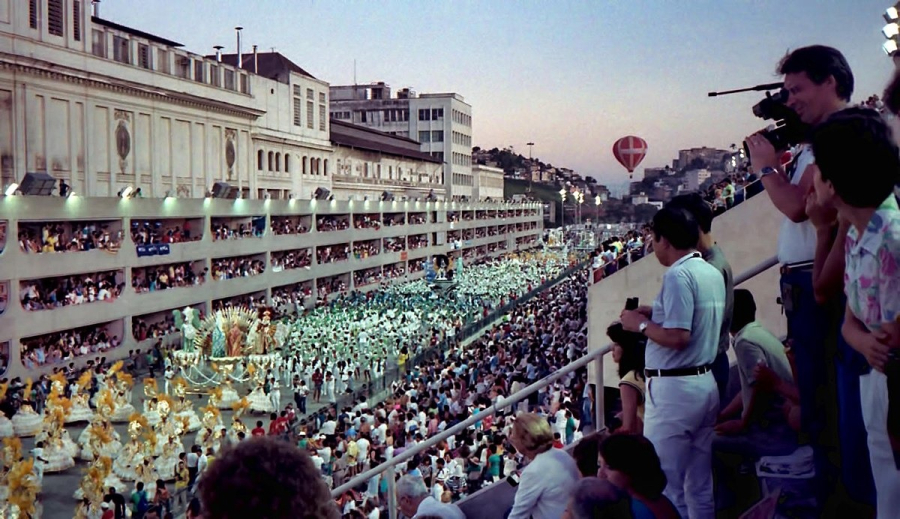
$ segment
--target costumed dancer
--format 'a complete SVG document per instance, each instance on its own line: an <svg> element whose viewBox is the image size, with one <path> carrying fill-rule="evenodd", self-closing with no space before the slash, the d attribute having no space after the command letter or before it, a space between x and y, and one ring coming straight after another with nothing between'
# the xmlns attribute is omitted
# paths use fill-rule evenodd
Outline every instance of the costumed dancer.
<svg viewBox="0 0 900 519"><path fill-rule="evenodd" d="M187 381L181 377L173 379L172 385L175 396L174 405L176 418L180 420L187 420L186 432L194 432L200 429L202 425L199 418L186 394L187 386Z"/></svg>
<svg viewBox="0 0 900 519"><path fill-rule="evenodd" d="M95 519L102 514L101 504L108 488L113 486L117 489L124 488L108 484L108 479L112 472L112 461L107 457L98 457L88 468L76 493L76 498L81 502L77 505L74 517L78 519Z"/></svg>
<svg viewBox="0 0 900 519"><path fill-rule="evenodd" d="M82 432L77 440L81 450L79 458L86 461L93 461L97 455L115 459L118 455L122 448L119 434L112 427L110 419L115 410L115 402L111 390L103 388L97 400L97 410L94 418ZM93 449L93 437L99 434L104 440L99 445L104 449L96 453ZM108 441L104 439L109 437Z"/></svg>
<svg viewBox="0 0 900 519"><path fill-rule="evenodd" d="M59 472L69 469L75 465L73 449L77 451L77 446L68 436L68 432L64 429L65 418L72 404L69 399L55 395L51 392L48 402L48 412L44 419L42 432L36 438L36 446L44 445L41 458L45 460L42 472Z"/></svg>
<svg viewBox="0 0 900 519"><path fill-rule="evenodd" d="M78 422L90 421L94 414L89 405L89 396L86 390L92 379L92 373L86 370L79 378L76 383L74 391L71 398L73 404L70 412L66 419L66 424Z"/></svg>
<svg viewBox="0 0 900 519"><path fill-rule="evenodd" d="M200 445L204 451L211 446L214 450L218 450L219 444L220 431L224 429L219 409L215 405L211 404L203 408L203 416L202 420L203 426L196 436L194 444Z"/></svg>
<svg viewBox="0 0 900 519"><path fill-rule="evenodd" d="M2 460L2 466L0 466L0 503L7 501L9 494L9 486L8 477L13 466L22 459L22 444L20 439L16 437L3 438L3 448L0 454L0 460Z"/></svg>
<svg viewBox="0 0 900 519"><path fill-rule="evenodd" d="M141 414L134 413L129 417L128 432L130 439L124 446L113 464L113 470L115 474L125 481L131 481L135 480L137 476L136 471L137 466L143 462L144 454L144 447L141 440L143 436L152 436L155 441L155 434L146 419Z"/></svg>
<svg viewBox="0 0 900 519"><path fill-rule="evenodd" d="M31 399L31 392L33 382L31 378L27 378L24 390L22 402L17 412L12 419L15 435L19 437L29 437L34 436L42 430L43 416L36 413L33 409Z"/></svg>
<svg viewBox="0 0 900 519"><path fill-rule="evenodd" d="M157 379L148 377L144 379L143 384L144 397L143 402L143 413L151 427L156 426L160 420L160 415L157 409L159 392L156 380Z"/></svg>
<svg viewBox="0 0 900 519"><path fill-rule="evenodd" d="M247 371L250 376L251 384L255 387L247 397L250 404L249 408L251 412L255 412L268 414L275 411L270 400L266 394L264 388L264 378L258 375L259 372L254 365L249 364Z"/></svg>
<svg viewBox="0 0 900 519"><path fill-rule="evenodd" d="M16 462L9 471L7 478L9 492L7 501L0 509L0 517L24 519L38 519L42 514L42 506L37 497L40 488L40 484L34 470L35 458L28 458Z"/></svg>
<svg viewBox="0 0 900 519"><path fill-rule="evenodd" d="M248 400L246 397L232 405L232 410L233 410L231 427L227 434L227 438L230 442L235 443L239 442L238 433L244 433L246 438L247 431L246 427L241 420L241 418L250 405Z"/></svg>
<svg viewBox="0 0 900 519"><path fill-rule="evenodd" d="M135 414L135 409L131 402L131 393L134 383L133 377L129 374L122 371L123 361L118 361L110 368L108 377L114 377L113 387L115 388L115 392L114 396L116 403L116 408L114 413L111 418L112 422L116 423L129 422L131 415Z"/></svg>

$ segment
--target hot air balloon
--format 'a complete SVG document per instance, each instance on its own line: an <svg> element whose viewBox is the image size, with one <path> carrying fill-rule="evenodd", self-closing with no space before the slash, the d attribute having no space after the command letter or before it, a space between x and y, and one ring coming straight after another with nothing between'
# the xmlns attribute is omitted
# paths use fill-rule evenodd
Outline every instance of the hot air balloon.
<svg viewBox="0 0 900 519"><path fill-rule="evenodd" d="M648 146L645 140L639 137L633 136L625 136L616 141L613 146L613 153L616 158L629 172L630 179L634 170L641 162L645 156Z"/></svg>

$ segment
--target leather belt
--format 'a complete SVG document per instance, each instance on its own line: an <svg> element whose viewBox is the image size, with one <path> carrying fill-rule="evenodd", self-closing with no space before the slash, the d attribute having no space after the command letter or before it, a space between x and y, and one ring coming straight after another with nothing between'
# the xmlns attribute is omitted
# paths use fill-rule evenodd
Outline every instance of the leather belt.
<svg viewBox="0 0 900 519"><path fill-rule="evenodd" d="M712 371L712 364L702 366L666 369L645 369L644 372L645 378L658 377L680 377L701 375Z"/></svg>
<svg viewBox="0 0 900 519"><path fill-rule="evenodd" d="M783 264L781 267L781 274L786 274L791 272L808 271L812 271L814 266L813 261L803 261L805 262L800 262L788 264Z"/></svg>

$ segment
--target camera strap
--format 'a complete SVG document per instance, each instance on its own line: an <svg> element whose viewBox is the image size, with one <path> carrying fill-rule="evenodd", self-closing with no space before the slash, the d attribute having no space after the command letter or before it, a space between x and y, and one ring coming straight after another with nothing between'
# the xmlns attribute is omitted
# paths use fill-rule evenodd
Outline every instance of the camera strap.
<svg viewBox="0 0 900 519"><path fill-rule="evenodd" d="M806 147L801 146L800 150L795 157L793 157L791 162L788 167L787 175L790 181L793 183L793 178L797 171L800 159L803 154L806 150Z"/></svg>

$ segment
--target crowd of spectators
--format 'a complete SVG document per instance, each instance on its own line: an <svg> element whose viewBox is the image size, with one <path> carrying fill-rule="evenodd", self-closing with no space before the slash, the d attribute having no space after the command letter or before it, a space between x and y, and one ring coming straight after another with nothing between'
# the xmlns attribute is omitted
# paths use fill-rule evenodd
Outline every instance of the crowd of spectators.
<svg viewBox="0 0 900 519"><path fill-rule="evenodd" d="M426 261L426 258L419 258L421 259L408 260L408 269L410 273L418 272L424 270Z"/></svg>
<svg viewBox="0 0 900 519"><path fill-rule="evenodd" d="M317 295L320 304L321 304L327 301L327 296L332 294L345 293L347 289L347 284L341 277L336 276L330 279L319 279L317 286Z"/></svg>
<svg viewBox="0 0 900 519"><path fill-rule="evenodd" d="M427 223L427 216L424 214L419 213L415 214L410 214L409 219L410 225L422 225Z"/></svg>
<svg viewBox="0 0 900 519"><path fill-rule="evenodd" d="M137 293L143 293L181 287L187 287L204 284L209 269L196 267L190 262L184 262L175 264L137 268L132 268L132 286Z"/></svg>
<svg viewBox="0 0 900 519"><path fill-rule="evenodd" d="M297 283L297 285L274 288L272 291L272 305L280 316L290 313L300 313L304 307L307 299L311 297L312 291L311 285L304 286Z"/></svg>
<svg viewBox="0 0 900 519"><path fill-rule="evenodd" d="M22 282L20 295L22 307L29 311L45 310L100 301L111 301L119 296L123 287L118 281L119 273L115 271L51 278Z"/></svg>
<svg viewBox="0 0 900 519"><path fill-rule="evenodd" d="M384 225L387 227L400 226L405 225L406 219L405 214L395 214L391 215L385 214L384 217Z"/></svg>
<svg viewBox="0 0 900 519"><path fill-rule="evenodd" d="M147 323L144 319L135 317L132 321L132 331L134 339L138 342L153 338L160 338L178 331L175 325L174 319L169 312L165 312L165 319L151 323ZM202 321L202 311L199 315Z"/></svg>
<svg viewBox="0 0 900 519"><path fill-rule="evenodd" d="M353 247L353 255L355 259L363 259L380 254L379 240L367 240L369 241L354 242Z"/></svg>
<svg viewBox="0 0 900 519"><path fill-rule="evenodd" d="M288 270L302 268L310 268L311 264L311 256L309 248L291 251L273 252L271 257L272 271L277 272L284 270Z"/></svg>
<svg viewBox="0 0 900 519"><path fill-rule="evenodd" d="M425 234L420 235L410 236L408 239L408 245L409 249L416 249L428 246L428 236Z"/></svg>
<svg viewBox="0 0 900 519"><path fill-rule="evenodd" d="M451 212L447 212L446 219L447 217L447 222L452 223L460 222L459 221L459 217L460 219L459 213L455 211L449 211Z"/></svg>
<svg viewBox="0 0 900 519"><path fill-rule="evenodd" d="M360 287L372 284L377 283L381 280L381 268L379 267L355 271L353 274L354 287Z"/></svg>
<svg viewBox="0 0 900 519"><path fill-rule="evenodd" d="M119 346L120 338L108 331L106 325L94 325L22 340L20 350L22 363L30 370L42 366L68 362L77 357L93 353L109 351Z"/></svg>
<svg viewBox="0 0 900 519"><path fill-rule="evenodd" d="M316 256L317 264L326 264L340 261L344 261L349 258L350 248L348 244L339 244L337 245L316 247Z"/></svg>
<svg viewBox="0 0 900 519"><path fill-rule="evenodd" d="M228 219L213 219L211 225L214 241L240 239L252 237L261 238L265 235L264 221L264 217L258 217L253 223L248 222L235 224L230 223Z"/></svg>
<svg viewBox="0 0 900 519"><path fill-rule="evenodd" d="M324 232L339 231L349 229L349 224L348 217L325 216L317 217L316 224L316 230L320 232Z"/></svg>
<svg viewBox="0 0 900 519"><path fill-rule="evenodd" d="M18 236L20 250L25 253L52 253L103 250L116 253L121 245L122 237L122 232L111 232L108 223L98 222L74 222L66 223L60 222L30 223L20 222Z"/></svg>
<svg viewBox="0 0 900 519"><path fill-rule="evenodd" d="M395 237L391 238L385 238L383 242L385 251L394 253L399 252L406 250L406 237Z"/></svg>
<svg viewBox="0 0 900 519"><path fill-rule="evenodd" d="M384 266L382 276L385 279L394 279L399 278L405 275L406 271L403 262Z"/></svg>
<svg viewBox="0 0 900 519"><path fill-rule="evenodd" d="M354 227L357 229L370 229L379 230L381 227L381 221L377 215L365 215L358 215L354 217Z"/></svg>
<svg viewBox="0 0 900 519"><path fill-rule="evenodd" d="M310 230L299 220L288 216L271 216L271 229L275 235L280 235L301 234L306 233Z"/></svg>
<svg viewBox="0 0 900 519"><path fill-rule="evenodd" d="M212 260L213 276L215 280L224 280L242 277L248 277L258 275L265 271L266 266L264 261L247 257L241 258L228 258L216 259Z"/></svg>
<svg viewBox="0 0 900 519"><path fill-rule="evenodd" d="M137 245L141 245L188 242L202 240L202 232L196 234L192 232L192 225L190 220L184 220L179 224L175 223L171 220L157 220L155 221L132 221L131 237L133 242Z"/></svg>
<svg viewBox="0 0 900 519"><path fill-rule="evenodd" d="M213 311L225 310L242 306L253 309L262 306L266 305L264 294L258 294L254 295L246 294L219 300L213 302Z"/></svg>

